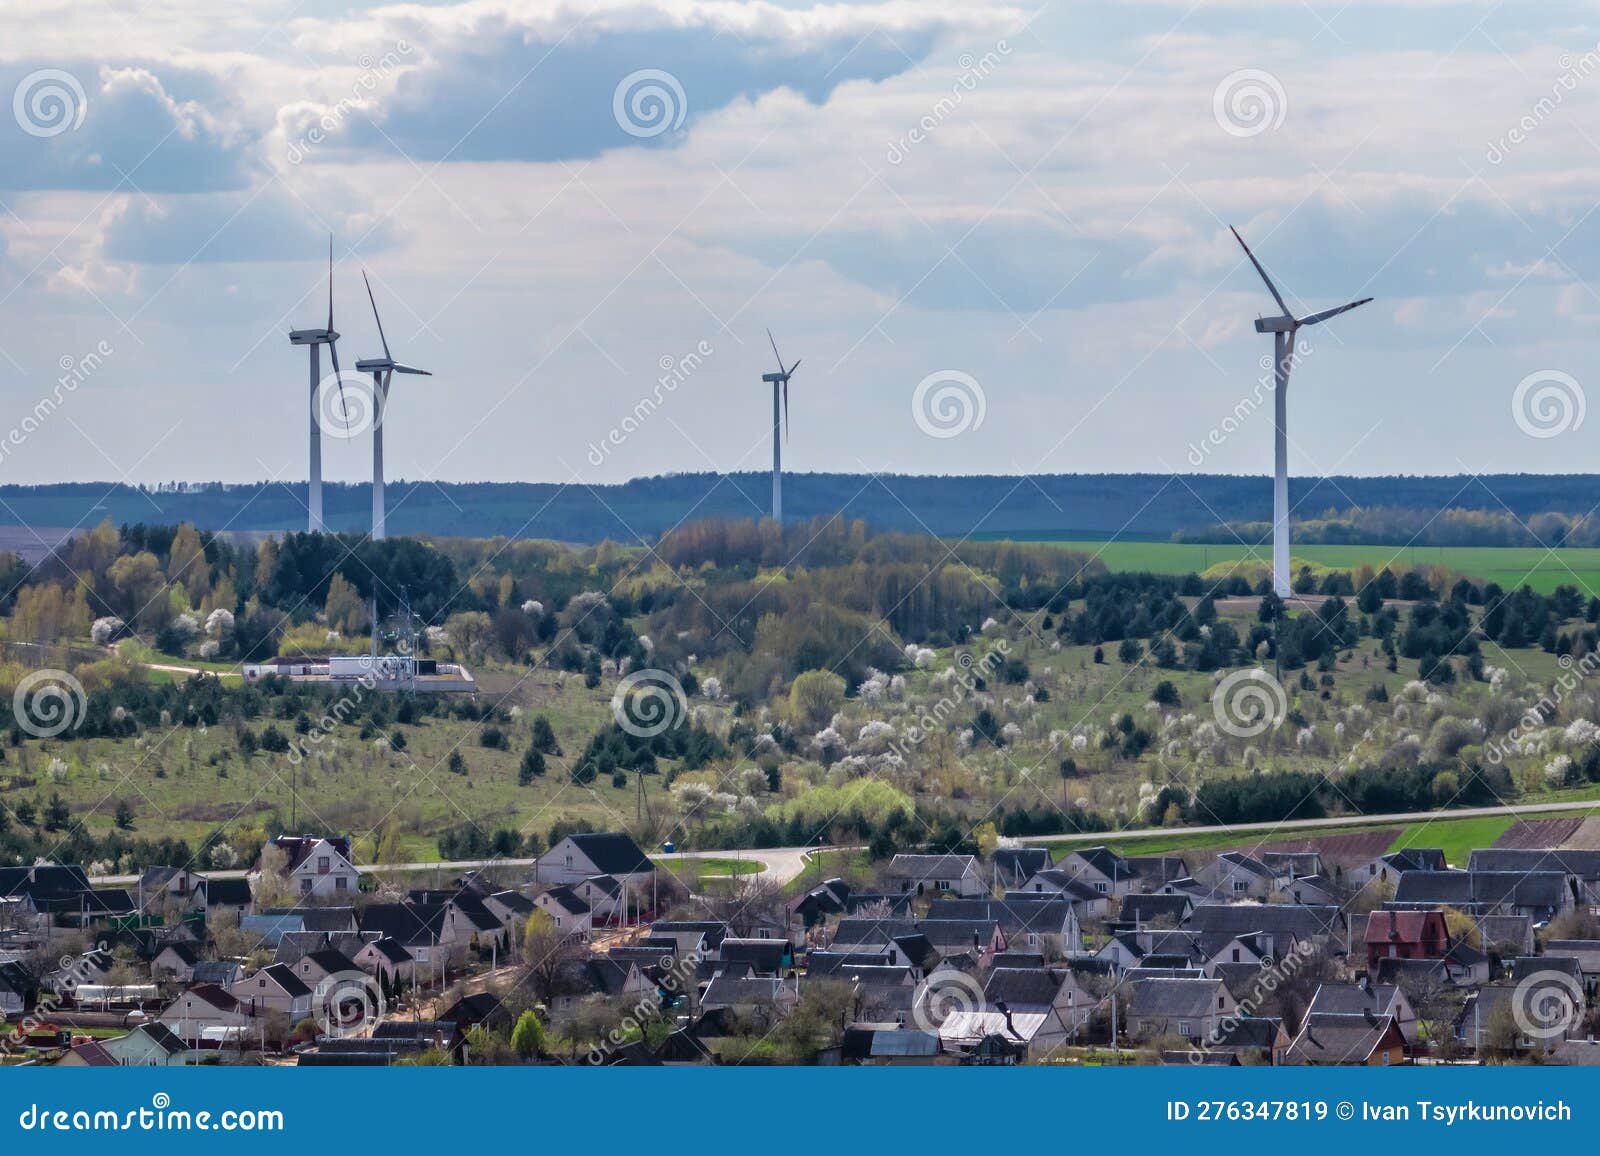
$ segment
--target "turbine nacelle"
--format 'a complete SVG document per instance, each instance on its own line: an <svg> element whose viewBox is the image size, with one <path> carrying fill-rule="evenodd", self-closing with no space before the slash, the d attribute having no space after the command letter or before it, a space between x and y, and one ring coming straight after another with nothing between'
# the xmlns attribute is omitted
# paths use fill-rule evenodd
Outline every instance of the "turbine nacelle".
<svg viewBox="0 0 1600 1156"><path fill-rule="evenodd" d="M341 335L336 331L325 328L320 329L293 330L288 333L291 344L296 345L330 344L338 340Z"/></svg>
<svg viewBox="0 0 1600 1156"><path fill-rule="evenodd" d="M767 373L762 375L761 380L765 383L783 383L787 382L789 378L789 373Z"/></svg>
<svg viewBox="0 0 1600 1156"><path fill-rule="evenodd" d="M1284 332L1293 333L1301 324L1292 317L1283 316L1270 318L1259 318L1254 322L1257 333L1277 333Z"/></svg>
<svg viewBox="0 0 1600 1156"><path fill-rule="evenodd" d="M379 358L377 359L361 359L356 362L355 367L357 371L365 373L380 372L395 372L406 374L432 376L431 371L399 363L390 358Z"/></svg>

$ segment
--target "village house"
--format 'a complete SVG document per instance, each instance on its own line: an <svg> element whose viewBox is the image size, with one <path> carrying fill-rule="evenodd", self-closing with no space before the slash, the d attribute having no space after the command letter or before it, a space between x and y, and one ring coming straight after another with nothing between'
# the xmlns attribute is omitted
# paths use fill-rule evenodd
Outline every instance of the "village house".
<svg viewBox="0 0 1600 1156"><path fill-rule="evenodd" d="M1321 983L1308 1006L1308 1013L1365 1014L1388 1017L1394 1021L1406 1043L1411 1046L1418 1042L1420 1029L1417 1014L1404 989L1397 984L1377 984L1366 980L1357 984Z"/></svg>
<svg viewBox="0 0 1600 1156"><path fill-rule="evenodd" d="M1396 911L1380 910L1369 913L1364 939L1368 970L1375 973L1381 959L1442 959L1452 943L1443 913L1437 910Z"/></svg>
<svg viewBox="0 0 1600 1156"><path fill-rule="evenodd" d="M654 869L648 857L629 834L619 832L573 834L564 838L536 860L532 882L536 885L577 884L592 877L608 875L637 894L649 894L649 881Z"/></svg>
<svg viewBox="0 0 1600 1156"><path fill-rule="evenodd" d="M557 885L533 897L532 903L535 909L549 916L554 926L569 935L586 937L591 933L593 925L593 914L589 904L580 898L572 887L567 885Z"/></svg>
<svg viewBox="0 0 1600 1156"><path fill-rule="evenodd" d="M347 837L324 838L311 835L290 836L280 835L270 840L269 845L282 854L284 862L278 873L294 895L301 898L330 899L349 899L359 890L359 875L352 862L350 843ZM258 876L261 868L258 863L256 870Z"/></svg>
<svg viewBox="0 0 1600 1156"><path fill-rule="evenodd" d="M274 1014L285 1017L291 1025L310 1016L312 1009L312 991L310 986L300 980L288 965L273 964L235 982L230 994L253 1015Z"/></svg>
<svg viewBox="0 0 1600 1156"><path fill-rule="evenodd" d="M886 875L893 890L920 895L929 892L949 893L957 896L974 897L988 895L989 887L982 877L976 857L969 855L935 855L902 853L894 856L890 863Z"/></svg>
<svg viewBox="0 0 1600 1156"><path fill-rule="evenodd" d="M352 957L352 961L359 969L391 986L412 980L414 959L410 952L397 940L391 937L371 940Z"/></svg>
<svg viewBox="0 0 1600 1156"><path fill-rule="evenodd" d="M1071 850L1056 863L1054 870L1061 872L1064 877L1082 882L1095 891L1108 896L1121 896L1137 889L1138 871L1133 865L1104 846L1096 846ZM1035 889L1031 879L1026 889Z"/></svg>
<svg viewBox="0 0 1600 1156"><path fill-rule="evenodd" d="M989 864L991 877L994 886L1001 890L1022 889L1030 878L1051 866L1051 857L1048 847L998 847L990 854Z"/></svg>
<svg viewBox="0 0 1600 1156"><path fill-rule="evenodd" d="M1152 1040L1164 1036L1178 1036L1198 1042L1215 1034L1220 1021L1233 1015L1237 1009L1236 1001L1221 981L1208 978L1151 978L1132 981L1128 1010L1128 1028L1130 1037L1141 1040Z"/></svg>
<svg viewBox="0 0 1600 1156"><path fill-rule="evenodd" d="M1391 1017L1367 1012L1349 1014L1324 1012L1307 1015L1301 1030L1292 1042L1284 1060L1287 1065L1344 1066L1390 1066L1405 1063L1405 1043L1399 1028Z"/></svg>

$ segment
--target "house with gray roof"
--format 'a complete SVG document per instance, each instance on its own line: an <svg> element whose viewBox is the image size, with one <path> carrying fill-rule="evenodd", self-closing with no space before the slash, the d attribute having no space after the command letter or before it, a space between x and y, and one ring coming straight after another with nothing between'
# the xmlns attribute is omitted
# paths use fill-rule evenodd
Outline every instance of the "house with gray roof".
<svg viewBox="0 0 1600 1156"><path fill-rule="evenodd" d="M929 892L948 893L959 896L981 896L989 894L989 887L983 877L976 856L947 854L937 855L901 853L894 856L886 873L892 890L919 895Z"/></svg>

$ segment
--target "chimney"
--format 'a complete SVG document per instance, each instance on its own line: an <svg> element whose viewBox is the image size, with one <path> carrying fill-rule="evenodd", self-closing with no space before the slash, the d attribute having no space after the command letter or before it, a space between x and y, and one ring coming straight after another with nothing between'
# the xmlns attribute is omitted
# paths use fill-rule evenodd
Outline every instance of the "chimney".
<svg viewBox="0 0 1600 1156"><path fill-rule="evenodd" d="M1010 1010L1004 1001L996 1001L995 1006L998 1011L1002 1014L1005 1020L1007 1029L1015 1039L1021 1040L1022 1038L1015 1028Z"/></svg>

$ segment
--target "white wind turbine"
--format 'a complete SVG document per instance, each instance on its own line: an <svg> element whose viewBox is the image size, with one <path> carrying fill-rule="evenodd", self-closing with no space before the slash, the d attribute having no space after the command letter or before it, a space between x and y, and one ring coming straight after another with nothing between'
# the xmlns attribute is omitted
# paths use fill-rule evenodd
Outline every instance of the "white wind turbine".
<svg viewBox="0 0 1600 1156"><path fill-rule="evenodd" d="M309 532L324 532L326 528L323 517L321 444L321 428L319 419L320 361L320 347L325 344L329 347L336 380L340 378L336 344L340 334L334 330L333 301L333 240L330 235L328 287L329 294L327 326L321 329L293 330L289 333L290 344L309 346L309 437L308 528ZM342 407L343 401L342 379L339 386Z"/></svg>
<svg viewBox="0 0 1600 1156"><path fill-rule="evenodd" d="M393 373L420 375L432 375L429 371L396 362L391 356L367 275L363 269L363 278L372 307L384 352L383 358L357 360L356 369L361 372L371 372L374 381L373 415L372 540L382 540L385 536L385 514L383 460L383 427L386 414L389 383Z"/></svg>
<svg viewBox="0 0 1600 1156"><path fill-rule="evenodd" d="M1274 337L1275 413L1273 550L1273 589L1280 598L1291 595L1289 511L1287 481L1287 432L1286 399L1289 374L1293 363L1295 334L1300 327L1315 325L1371 301L1370 297L1299 318L1294 316L1263 267L1235 229L1230 228L1281 310L1280 316L1256 319L1255 326L1258 333L1272 333Z"/></svg>
<svg viewBox="0 0 1600 1156"><path fill-rule="evenodd" d="M762 374L762 381L773 385L773 415L772 422L773 444L773 478L772 517L775 522L782 523L782 478L781 445L787 436L788 422L788 385L791 374L800 365L800 360L785 368L769 328L767 332L778 364L778 372Z"/></svg>

